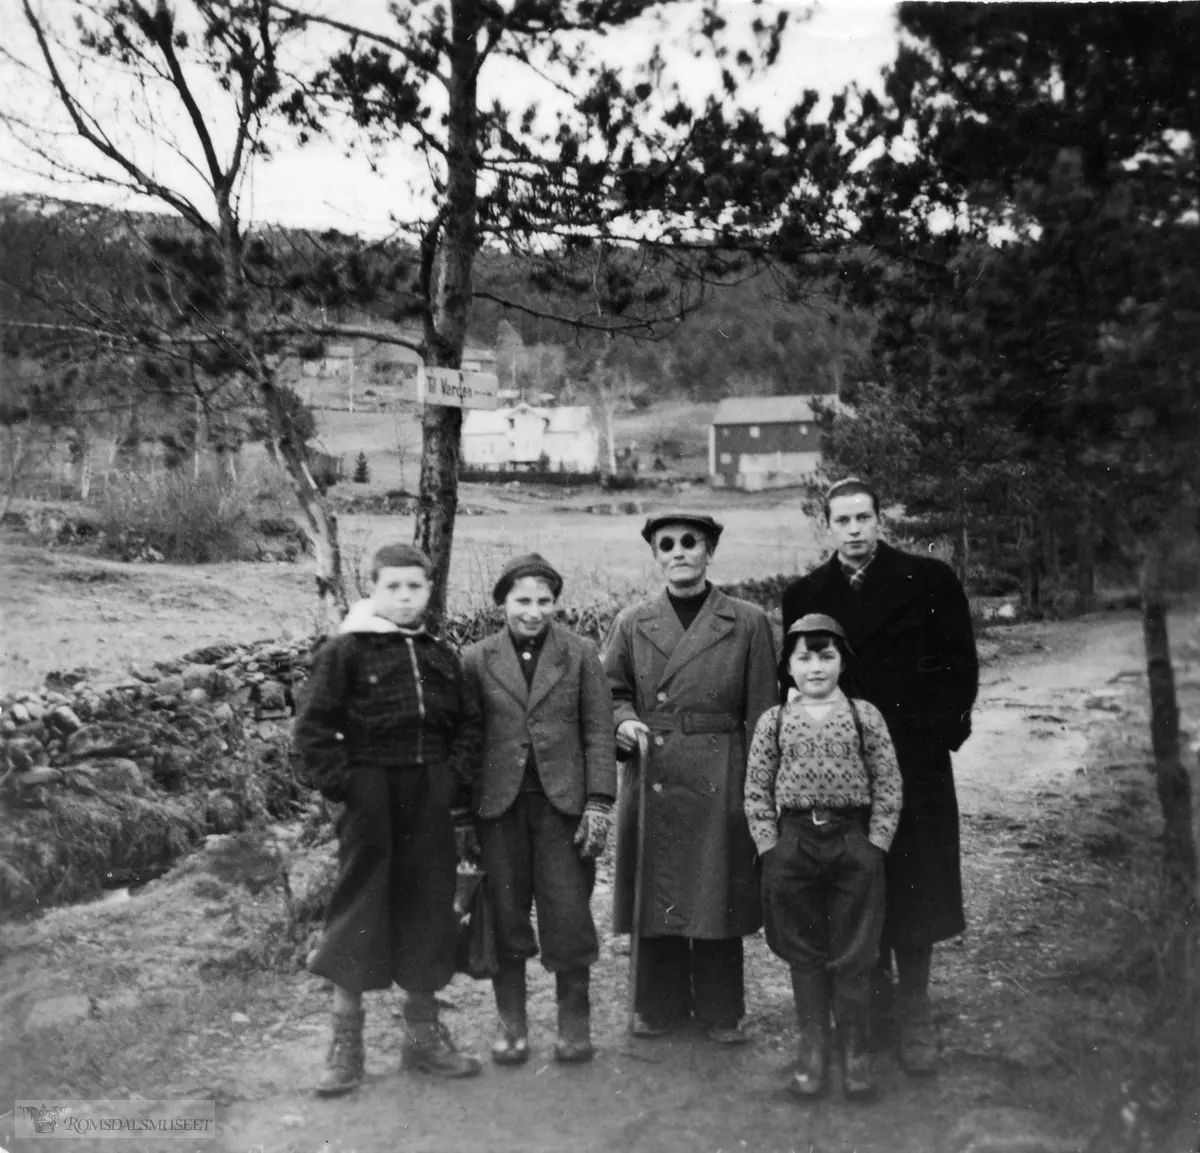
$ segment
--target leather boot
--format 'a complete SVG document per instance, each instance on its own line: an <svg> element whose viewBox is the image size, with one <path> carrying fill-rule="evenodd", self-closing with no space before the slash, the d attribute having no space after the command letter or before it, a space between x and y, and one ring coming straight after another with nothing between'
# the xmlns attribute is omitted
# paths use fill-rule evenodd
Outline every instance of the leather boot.
<svg viewBox="0 0 1200 1153"><path fill-rule="evenodd" d="M902 995L898 1000L899 1016L899 1035L898 1054L901 1066L909 1075L926 1076L936 1072L938 1063L938 1041L932 1017L932 1008L927 992L923 994Z"/></svg>
<svg viewBox="0 0 1200 1153"><path fill-rule="evenodd" d="M333 1097L347 1094L358 1088L362 1081L364 1070L363 1026L365 1015L362 1008L348 1013L334 1013L332 1020L332 1039L326 1058L325 1070L314 1091L319 1097Z"/></svg>
<svg viewBox="0 0 1200 1153"><path fill-rule="evenodd" d="M436 1003L432 993L410 993L405 1008L405 1016L407 1035L401 1050L401 1064L404 1069L425 1072L448 1078L458 1078L476 1075L480 1072L481 1064L478 1058L471 1054L459 1051L445 1026L439 1021Z"/></svg>
<svg viewBox="0 0 1200 1153"><path fill-rule="evenodd" d="M870 1045L870 988L865 978L856 981L857 987L844 996L840 989L835 1012L841 1061L843 1093L847 1099L865 1099L874 1096L876 1089Z"/></svg>
<svg viewBox="0 0 1200 1153"><path fill-rule="evenodd" d="M579 1063L591 1060L594 1054L590 1033L590 970L585 968L555 974L558 1009L558 1034L555 1046L555 1059L562 1063Z"/></svg>
<svg viewBox="0 0 1200 1153"><path fill-rule="evenodd" d="M923 1076L936 1072L938 1060L938 1045L928 990L932 956L932 946L895 949L898 977L897 1001L898 1035L898 1056L903 1069L911 1075Z"/></svg>
<svg viewBox="0 0 1200 1153"><path fill-rule="evenodd" d="M823 1095L827 1087L827 1071L829 1028L829 980L824 970L792 968L791 972L793 991L798 1024L798 1053L797 1066L789 1085L790 1091L798 1098L812 1100Z"/></svg>
<svg viewBox="0 0 1200 1153"><path fill-rule="evenodd" d="M894 1044L896 1035L895 1020L895 1006L896 998L895 987L890 969L880 964L873 969L871 975L871 1048L873 1053L887 1052Z"/></svg>
<svg viewBox="0 0 1200 1153"><path fill-rule="evenodd" d="M492 979L499 1020L499 1027L491 1048L492 1062L503 1065L517 1065L525 1063L529 1056L526 1009L526 962L524 958L500 958L498 972Z"/></svg>

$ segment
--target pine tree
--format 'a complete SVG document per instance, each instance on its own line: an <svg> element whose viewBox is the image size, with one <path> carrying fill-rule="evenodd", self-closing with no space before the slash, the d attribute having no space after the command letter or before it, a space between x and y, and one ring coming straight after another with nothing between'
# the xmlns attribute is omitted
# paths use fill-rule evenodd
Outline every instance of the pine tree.
<svg viewBox="0 0 1200 1153"><path fill-rule="evenodd" d="M368 461L364 452L360 450L357 456L354 470L352 478L354 483L359 484L367 484L370 480L370 470Z"/></svg>

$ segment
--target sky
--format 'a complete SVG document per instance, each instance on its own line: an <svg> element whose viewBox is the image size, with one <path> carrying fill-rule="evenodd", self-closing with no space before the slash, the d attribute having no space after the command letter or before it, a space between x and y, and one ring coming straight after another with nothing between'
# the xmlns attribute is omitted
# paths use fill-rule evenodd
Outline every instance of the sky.
<svg viewBox="0 0 1200 1153"><path fill-rule="evenodd" d="M387 154L370 162L362 148L345 139L280 149L271 161L256 161L242 193L244 220L300 227L331 228L370 236L388 232L389 212L403 202L404 158ZM791 25L779 63L765 78L742 88L740 103L759 108L767 120L781 117L807 87L828 97L851 84L879 88L881 70L893 60L897 46L894 5L870 0L825 0L809 20ZM604 53L616 60L644 55L647 35L660 36L668 62L687 94L699 95L713 86L715 74L689 58L678 43L671 19L651 31L641 27L609 37ZM70 186L30 171L30 162L0 125L0 190L50 193L76 199L114 201L136 208L147 206L94 186ZM36 85L9 60L0 58L0 91L11 108L15 93L30 93L18 107L29 120L44 119L48 103L37 104ZM13 35L8 39L13 51L27 57L32 41L21 42L26 29L13 0L0 0L0 12ZM386 29L382 0L356 0L332 8L340 17L368 22L374 13ZM116 129L127 128L133 138L129 108L113 95L106 110ZM162 146L153 149L152 162L186 180L178 157ZM723 0L732 22L751 11L745 0ZM63 11L67 0L41 0L40 9L55 16ZM502 74L493 81L506 98L520 97ZM175 129L160 121L158 135L169 137ZM800 5L787 5L797 14L805 10Z"/></svg>

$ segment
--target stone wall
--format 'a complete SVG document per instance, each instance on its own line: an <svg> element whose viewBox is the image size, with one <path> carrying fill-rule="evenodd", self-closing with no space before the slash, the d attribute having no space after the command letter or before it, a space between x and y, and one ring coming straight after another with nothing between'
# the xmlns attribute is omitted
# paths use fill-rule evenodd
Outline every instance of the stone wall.
<svg viewBox="0 0 1200 1153"><path fill-rule="evenodd" d="M0 699L0 915L29 911L41 905L89 898L108 885L135 883L159 872L209 833L228 833L267 815L282 819L301 813L313 800L290 761L289 729L295 689L307 673L310 644L215 645L139 670L116 684L101 686L67 675L51 675L43 689Z"/></svg>
<svg viewBox="0 0 1200 1153"><path fill-rule="evenodd" d="M318 810L321 801L306 785L290 754L290 724L297 692L308 672L314 644L307 641L216 644L146 668L134 668L126 679L103 687L70 674L51 674L41 690L0 697L0 919L51 904L92 898L107 886L135 884L158 874L209 834L227 834L266 817L285 820ZM600 643L622 603L610 601L562 608L561 620L575 631ZM498 609L451 617L444 634L458 648L502 627ZM772 577L725 587L727 591L776 609L785 577Z"/></svg>

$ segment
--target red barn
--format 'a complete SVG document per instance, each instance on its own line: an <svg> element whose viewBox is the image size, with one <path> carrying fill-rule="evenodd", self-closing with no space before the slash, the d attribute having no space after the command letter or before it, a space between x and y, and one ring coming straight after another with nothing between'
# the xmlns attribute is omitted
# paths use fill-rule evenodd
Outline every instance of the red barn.
<svg viewBox="0 0 1200 1153"><path fill-rule="evenodd" d="M728 398L720 403L709 430L709 472L711 485L753 491L796 484L814 472L820 461L819 432L814 404L832 406L842 415L850 411L834 396L791 395L767 397Z"/></svg>

